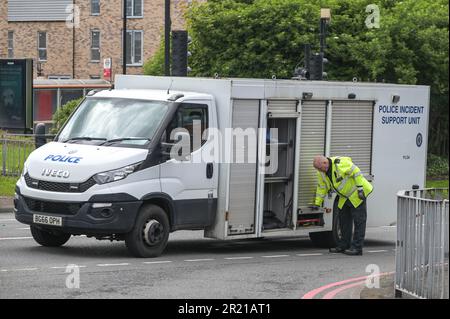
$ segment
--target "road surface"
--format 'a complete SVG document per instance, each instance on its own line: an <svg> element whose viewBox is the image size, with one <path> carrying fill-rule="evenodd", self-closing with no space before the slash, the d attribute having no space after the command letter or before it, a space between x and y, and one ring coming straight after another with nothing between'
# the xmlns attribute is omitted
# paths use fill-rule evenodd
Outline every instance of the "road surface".
<svg viewBox="0 0 450 319"><path fill-rule="evenodd" d="M84 237L72 237L65 246L58 248L40 247L32 238L28 226L16 222L12 213L0 214L0 299L7 298L211 298L287 298L291 299L310 298L359 298L365 276L376 270L382 273L392 272L395 268L395 227L368 229L364 255L352 257L341 254L329 254L327 250L315 248L307 237L287 237L231 241L221 241L203 238L203 231L182 231L171 234L167 249L161 257L150 259L138 259L130 256L123 242L98 241ZM79 268L66 268L72 264ZM79 272L79 282L74 279Z"/></svg>

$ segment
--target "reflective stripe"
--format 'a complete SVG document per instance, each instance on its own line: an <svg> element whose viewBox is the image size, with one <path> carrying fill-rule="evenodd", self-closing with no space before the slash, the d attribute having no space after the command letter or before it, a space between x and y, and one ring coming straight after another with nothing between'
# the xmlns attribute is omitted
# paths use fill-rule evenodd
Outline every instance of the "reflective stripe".
<svg viewBox="0 0 450 319"><path fill-rule="evenodd" d="M346 185L346 184L348 181L348 177L347 177L343 179L341 183L336 189L336 190L340 192Z"/></svg>
<svg viewBox="0 0 450 319"><path fill-rule="evenodd" d="M354 165L352 165L350 172L349 176L350 175L354 174L352 173L358 168Z"/></svg>
<svg viewBox="0 0 450 319"><path fill-rule="evenodd" d="M352 190L347 194L349 195L345 197L349 198L357 189L357 187L353 187Z"/></svg>
<svg viewBox="0 0 450 319"><path fill-rule="evenodd" d="M361 171L357 173L353 176L356 177L357 177L363 174L362 173Z"/></svg>
<svg viewBox="0 0 450 319"><path fill-rule="evenodd" d="M323 194L316 194L316 197L319 197L324 199L326 196L326 194L322 195Z"/></svg>
<svg viewBox="0 0 450 319"><path fill-rule="evenodd" d="M319 188L323 189L327 189L327 187L322 185L318 185Z"/></svg>

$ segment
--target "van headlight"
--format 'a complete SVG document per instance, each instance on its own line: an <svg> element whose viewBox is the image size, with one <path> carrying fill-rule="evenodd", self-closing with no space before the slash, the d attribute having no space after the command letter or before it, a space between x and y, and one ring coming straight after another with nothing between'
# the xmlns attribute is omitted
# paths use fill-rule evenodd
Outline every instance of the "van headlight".
<svg viewBox="0 0 450 319"><path fill-rule="evenodd" d="M21 174L22 178L23 177L27 174L28 170L26 165L24 164Z"/></svg>
<svg viewBox="0 0 450 319"><path fill-rule="evenodd" d="M134 164L117 169L105 172L99 173L93 176L93 178L97 184L104 184L121 180L125 178L130 174L136 171L138 168L142 163L143 162L139 162L139 163Z"/></svg>

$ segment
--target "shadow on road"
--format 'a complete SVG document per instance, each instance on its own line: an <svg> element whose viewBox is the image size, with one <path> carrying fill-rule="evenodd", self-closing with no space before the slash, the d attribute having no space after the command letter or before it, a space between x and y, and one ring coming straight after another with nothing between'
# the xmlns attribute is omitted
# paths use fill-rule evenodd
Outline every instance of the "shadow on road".
<svg viewBox="0 0 450 319"><path fill-rule="evenodd" d="M176 257L181 255L188 258L191 256L208 255L255 254L253 253L274 254L306 253L317 252L327 252L327 249L319 248L315 247L308 237L275 237L271 238L265 238L227 241L201 238L195 239L170 239L162 258L166 258L172 256ZM93 239L86 239L82 241L84 242L71 240L64 246L56 248L43 247L31 242L30 246L18 248L16 246L15 251L19 250L24 254L41 254L46 255L50 258L54 256L72 258L86 258L99 257L103 259L113 259L130 258L131 256L123 242L100 242ZM395 244L391 241L373 240L366 240L365 249L376 247L381 247L384 249L388 246L394 248Z"/></svg>

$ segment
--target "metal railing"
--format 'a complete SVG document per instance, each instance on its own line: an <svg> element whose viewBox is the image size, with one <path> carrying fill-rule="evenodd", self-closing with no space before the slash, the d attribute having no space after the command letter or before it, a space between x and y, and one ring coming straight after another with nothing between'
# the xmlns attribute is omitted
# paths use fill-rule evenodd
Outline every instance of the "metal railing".
<svg viewBox="0 0 450 319"><path fill-rule="evenodd" d="M401 191L397 195L398 201L397 222L396 263L395 288L396 296L400 296L404 293L417 298L425 298L442 299L449 298L448 264L449 242L449 212L448 189L426 189L422 190Z"/></svg>
<svg viewBox="0 0 450 319"><path fill-rule="evenodd" d="M4 134L0 136L0 161L1 169L0 174L3 176L18 177L21 173L25 162L31 152L35 149L36 135L26 134ZM50 135L45 135L44 138L49 139L55 137Z"/></svg>

